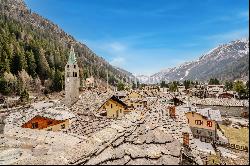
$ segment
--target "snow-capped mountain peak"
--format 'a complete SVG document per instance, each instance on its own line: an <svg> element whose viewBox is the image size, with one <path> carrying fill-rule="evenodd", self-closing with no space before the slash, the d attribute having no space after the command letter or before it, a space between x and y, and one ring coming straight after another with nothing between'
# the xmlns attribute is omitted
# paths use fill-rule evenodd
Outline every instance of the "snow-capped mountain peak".
<svg viewBox="0 0 250 166"><path fill-rule="evenodd" d="M222 44L212 49L206 53L196 60L184 63L178 66L179 67L170 68L163 70L150 76L151 80L158 80L159 82L163 80L168 81L178 80L181 81L187 79L196 80L194 79L201 80L205 80L211 77L217 77L220 79L231 79L233 80L239 78L244 78L249 79L249 74L248 70L249 66L248 64L249 60L249 38L243 38L238 40L232 41L226 44Z"/></svg>

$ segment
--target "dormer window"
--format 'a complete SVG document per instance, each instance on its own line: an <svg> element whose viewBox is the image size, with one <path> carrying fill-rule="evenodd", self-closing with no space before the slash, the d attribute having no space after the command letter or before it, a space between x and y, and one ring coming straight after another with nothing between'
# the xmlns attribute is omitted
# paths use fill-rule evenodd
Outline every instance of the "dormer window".
<svg viewBox="0 0 250 166"><path fill-rule="evenodd" d="M32 123L32 129L38 128L38 122L34 122L36 123Z"/></svg>

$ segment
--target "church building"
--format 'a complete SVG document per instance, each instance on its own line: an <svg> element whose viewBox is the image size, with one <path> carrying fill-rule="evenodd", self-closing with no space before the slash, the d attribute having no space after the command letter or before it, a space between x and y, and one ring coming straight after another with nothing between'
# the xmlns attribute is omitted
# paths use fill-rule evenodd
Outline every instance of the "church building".
<svg viewBox="0 0 250 166"><path fill-rule="evenodd" d="M68 60L68 61L65 67L65 104L66 106L70 106L74 103L79 99L79 91L80 83L79 72L79 68L77 64L77 61L73 47L71 46L70 54Z"/></svg>

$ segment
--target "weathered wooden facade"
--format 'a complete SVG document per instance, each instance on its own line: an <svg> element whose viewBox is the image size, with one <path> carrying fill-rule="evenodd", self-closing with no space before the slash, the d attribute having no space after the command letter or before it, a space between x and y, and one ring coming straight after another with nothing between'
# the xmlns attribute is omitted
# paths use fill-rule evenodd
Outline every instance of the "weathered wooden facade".
<svg viewBox="0 0 250 166"><path fill-rule="evenodd" d="M69 120L57 120L40 116L36 116L30 120L22 125L23 128L37 129L42 130L55 131L59 131L59 130L67 128L69 125Z"/></svg>

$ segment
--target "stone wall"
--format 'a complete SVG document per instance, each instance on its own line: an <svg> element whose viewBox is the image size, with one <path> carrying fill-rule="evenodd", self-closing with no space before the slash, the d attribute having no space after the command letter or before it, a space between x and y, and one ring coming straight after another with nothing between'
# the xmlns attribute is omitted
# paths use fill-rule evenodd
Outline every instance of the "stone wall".
<svg viewBox="0 0 250 166"><path fill-rule="evenodd" d="M203 129L202 128L190 127L191 130L194 137L195 138L201 138L199 139L203 142L210 142L216 138L216 134L215 130Z"/></svg>
<svg viewBox="0 0 250 166"><path fill-rule="evenodd" d="M0 134L3 134L5 123L4 122L5 116L1 116L0 114Z"/></svg>
<svg viewBox="0 0 250 166"><path fill-rule="evenodd" d="M228 116L241 117L241 116L243 112L248 112L249 114L249 107L234 107L230 106L232 107L226 106L212 106L214 107L208 106L199 106L197 107L204 108L212 108L218 110L220 110L221 115L224 116Z"/></svg>

